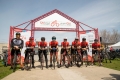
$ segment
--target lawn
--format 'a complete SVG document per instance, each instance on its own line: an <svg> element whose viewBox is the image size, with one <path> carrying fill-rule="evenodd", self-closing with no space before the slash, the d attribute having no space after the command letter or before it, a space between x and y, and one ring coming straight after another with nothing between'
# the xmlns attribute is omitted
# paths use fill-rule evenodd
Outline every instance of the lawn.
<svg viewBox="0 0 120 80"><path fill-rule="evenodd" d="M0 79L1 79L8 75L12 73L12 70L8 70L10 69L10 66L6 67L3 66L2 61L0 61Z"/></svg>
<svg viewBox="0 0 120 80"><path fill-rule="evenodd" d="M112 62L111 64L108 60L108 63L103 62L103 67L110 68L115 70L119 70L120 72L120 59L116 59L112 60Z"/></svg>

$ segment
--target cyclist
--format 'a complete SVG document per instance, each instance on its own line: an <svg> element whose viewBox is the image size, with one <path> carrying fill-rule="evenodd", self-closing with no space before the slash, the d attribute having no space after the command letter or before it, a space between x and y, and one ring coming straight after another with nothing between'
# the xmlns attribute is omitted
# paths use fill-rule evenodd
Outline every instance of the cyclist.
<svg viewBox="0 0 120 80"><path fill-rule="evenodd" d="M9 69L13 69L13 65L14 53L16 52L17 55L21 66L21 70L24 70L22 61L21 60L21 49L23 48L24 44L24 42L20 37L21 34L18 32L16 34L16 38L13 38L11 41L11 49L12 47L11 52L11 68Z"/></svg>
<svg viewBox="0 0 120 80"><path fill-rule="evenodd" d="M63 57L66 57L64 56L69 54L68 53L70 48L69 47L69 42L67 42L67 37L66 39L65 37L63 42L61 42L61 50L60 63L60 67L61 65L61 64ZM70 64L70 59L71 58L67 57L68 61L68 68ZM66 52L66 54L64 54L62 53Z"/></svg>
<svg viewBox="0 0 120 80"><path fill-rule="evenodd" d="M35 45L36 45L34 41L34 37L30 37L29 39L30 40L26 42L26 47L25 60L28 54L29 55L28 53L30 53L32 58L32 68L35 68L34 63L34 58L35 50L34 52Z"/></svg>
<svg viewBox="0 0 120 80"><path fill-rule="evenodd" d="M39 55L39 62L41 58L40 56L42 52L43 49L43 53L45 58L46 64L46 68L48 68L48 64L47 53L47 42L45 42L45 37L41 37L41 41L37 43L39 44L38 45L39 51L38 49Z"/></svg>
<svg viewBox="0 0 120 80"><path fill-rule="evenodd" d="M89 50L88 42L86 42L86 38L82 38L81 47L81 51L82 59L82 63L81 63L83 66L83 51L85 51L85 53L87 56L88 58L87 48Z"/></svg>
<svg viewBox="0 0 120 80"><path fill-rule="evenodd" d="M57 61L58 68L59 68L59 64L58 55L58 41L56 41L56 37L54 36L53 35L52 40L49 44L50 50L50 63L49 67L52 67L52 60L53 50L52 50L55 46L56 50L56 53L55 53Z"/></svg>
<svg viewBox="0 0 120 80"><path fill-rule="evenodd" d="M99 60L99 65L103 65L102 64L100 60L100 51L101 51L100 47L100 43L98 43L98 39L95 39L93 44L92 45L92 65L95 64L94 59L95 53L98 53L99 58L98 56Z"/></svg>
<svg viewBox="0 0 120 80"><path fill-rule="evenodd" d="M72 64L73 58L75 55L76 50L78 54L79 52L80 54L80 48L81 48L80 44L79 39L77 36L73 42L72 41L72 45L71 49L72 47L71 52L71 66Z"/></svg>

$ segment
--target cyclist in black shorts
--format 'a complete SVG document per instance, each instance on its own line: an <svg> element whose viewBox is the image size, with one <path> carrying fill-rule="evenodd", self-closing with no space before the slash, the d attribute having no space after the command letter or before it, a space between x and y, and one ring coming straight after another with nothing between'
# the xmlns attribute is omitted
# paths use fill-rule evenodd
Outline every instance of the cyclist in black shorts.
<svg viewBox="0 0 120 80"><path fill-rule="evenodd" d="M18 32L16 34L16 38L13 38L11 41L11 68L9 69L13 69L13 61L15 51L17 55L18 56L21 67L21 70L24 70L23 65L23 63L21 61L21 49L23 48L24 42L20 37L21 34Z"/></svg>

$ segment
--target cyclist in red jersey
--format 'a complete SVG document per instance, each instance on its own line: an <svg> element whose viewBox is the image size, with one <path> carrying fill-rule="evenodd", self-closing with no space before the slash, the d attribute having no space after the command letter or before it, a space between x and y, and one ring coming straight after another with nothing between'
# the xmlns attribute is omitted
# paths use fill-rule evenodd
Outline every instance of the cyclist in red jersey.
<svg viewBox="0 0 120 80"><path fill-rule="evenodd" d="M47 53L47 42L45 42L45 37L41 37L41 41L37 43L39 44L38 45L39 51L38 49L39 55L39 62L41 58L40 56L42 52L43 49L43 54L45 58L46 64L46 68L48 68L48 64Z"/></svg>
<svg viewBox="0 0 120 80"><path fill-rule="evenodd" d="M79 51L80 53L80 48L81 48L80 44L79 39L77 36L73 42L72 41L71 53L71 66L72 64L73 58L75 54L76 49L78 53Z"/></svg>
<svg viewBox="0 0 120 80"><path fill-rule="evenodd" d="M101 49L100 46L101 46L99 42L98 44L98 39L95 39L93 44L92 45L92 66L94 62L95 65L94 59L95 53L99 52L98 53L99 59L100 59L100 53ZM103 63L99 62L100 65L103 65L101 64ZM99 60L99 61L100 61L101 60Z"/></svg>
<svg viewBox="0 0 120 80"><path fill-rule="evenodd" d="M29 41L26 42L26 47L25 60L28 54L29 53L33 54L31 55L32 59L32 68L35 68L34 63L34 57L35 51L34 50L36 43L35 45L34 39L35 38L31 37L30 36Z"/></svg>
<svg viewBox="0 0 120 80"><path fill-rule="evenodd" d="M59 65L58 54L58 41L56 41L56 37L54 36L53 35L52 40L49 44L50 52L50 63L49 67L52 67L52 57L53 53L52 49L55 48L56 48L56 55L55 53L56 57L57 63L59 69Z"/></svg>
<svg viewBox="0 0 120 80"><path fill-rule="evenodd" d="M60 61L60 65L61 67L61 63L64 56L67 55L68 55L69 49L70 49L69 44L69 42L67 42L67 37L66 39L65 37L63 42L61 42L61 52ZM68 62L68 68L70 64L70 58L67 56ZM65 52L66 50L66 54L62 54Z"/></svg>
<svg viewBox="0 0 120 80"><path fill-rule="evenodd" d="M82 60L83 58L83 51L85 51L86 55L88 55L87 52L87 48L89 51L88 42L86 42L86 38L82 38L81 46L81 50ZM83 66L83 61L82 64Z"/></svg>

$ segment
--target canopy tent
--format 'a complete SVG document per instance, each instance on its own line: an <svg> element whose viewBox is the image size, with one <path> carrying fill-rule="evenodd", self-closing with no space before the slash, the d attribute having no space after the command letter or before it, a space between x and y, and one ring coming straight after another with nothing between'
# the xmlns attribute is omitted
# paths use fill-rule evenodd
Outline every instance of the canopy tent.
<svg viewBox="0 0 120 80"><path fill-rule="evenodd" d="M108 47L113 47L113 49L120 49L120 40L119 42L114 44Z"/></svg>

